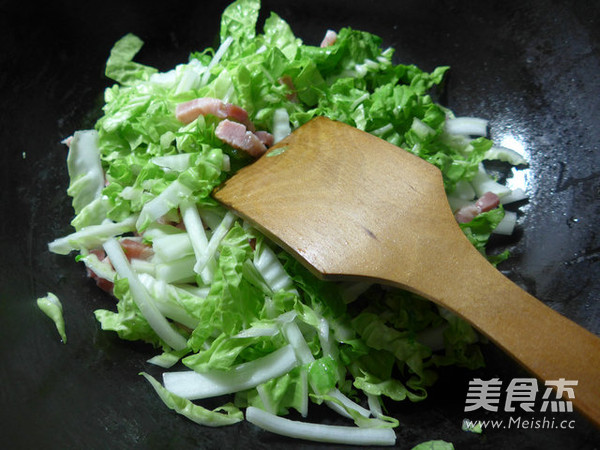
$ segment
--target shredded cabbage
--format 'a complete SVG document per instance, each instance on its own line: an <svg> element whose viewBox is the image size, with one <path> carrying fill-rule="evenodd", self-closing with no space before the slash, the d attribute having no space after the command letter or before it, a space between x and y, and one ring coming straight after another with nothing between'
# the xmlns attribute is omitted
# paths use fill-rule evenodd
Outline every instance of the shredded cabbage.
<svg viewBox="0 0 600 450"><path fill-rule="evenodd" d="M374 134L421 157L440 169L451 204L462 206L491 190L509 202L524 198L524 193L510 190L487 174L484 162L494 159L516 164L525 163L515 153L494 145L486 136L487 120L476 118L458 118L433 100L432 93L442 81L449 67L439 67L428 73L411 64L394 64L393 49L382 49L379 36L349 28L338 30L335 42L327 48L305 45L284 19L271 12L261 33L256 30L260 1L237 0L223 11L218 48L191 53L189 61L163 73L133 60L144 43L131 33L116 41L106 65L106 76L116 83L105 90L103 114L92 129L74 133L68 159L71 183L67 193L73 198L75 231L48 244L50 251L61 254L77 253L95 279L101 279L117 300L115 310L96 310L95 315L104 330L116 332L123 339L150 342L159 352L149 362L165 369L164 385L149 375L143 374L168 407L202 425L225 426L242 420L241 408L246 408L247 419L267 429L290 436L363 445L393 445L398 421L383 414L386 401L423 401L440 367L452 364L475 369L483 364L477 334L467 323L414 294L366 283L336 284L321 281L255 229L211 199L211 191L253 158L216 137L215 129L221 119L213 114L200 115L186 125L176 118L176 105L200 97L211 97L244 109L257 130L269 132L276 143L315 116L323 115ZM482 254L494 228L506 233L513 228L517 218L499 206L460 226ZM295 409L305 418L309 409L323 402L355 424L344 428L292 422L280 417ZM204 397L232 393L231 402L212 412L191 401ZM140 256L124 239L134 233Z"/></svg>

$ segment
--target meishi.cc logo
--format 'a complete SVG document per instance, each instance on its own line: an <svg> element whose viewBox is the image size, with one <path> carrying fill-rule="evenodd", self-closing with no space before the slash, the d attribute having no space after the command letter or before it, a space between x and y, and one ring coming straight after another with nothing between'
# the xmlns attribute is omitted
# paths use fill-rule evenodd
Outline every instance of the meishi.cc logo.
<svg viewBox="0 0 600 450"><path fill-rule="evenodd" d="M567 380L563 378L556 380L545 380L544 389L540 389L536 378L516 378L510 381L504 390L502 381L498 378L487 380L476 378L469 382L464 411L468 412L483 409L488 411L497 412L502 404L504 412L513 412L520 409L526 412L573 412L572 401L575 397L574 388L578 384L578 380ZM536 411L536 401L541 391L541 406Z"/></svg>

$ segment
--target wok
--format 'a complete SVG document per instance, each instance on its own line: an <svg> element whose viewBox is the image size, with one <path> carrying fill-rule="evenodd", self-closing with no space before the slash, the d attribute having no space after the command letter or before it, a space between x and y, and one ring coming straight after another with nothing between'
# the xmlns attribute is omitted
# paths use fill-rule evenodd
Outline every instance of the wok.
<svg viewBox="0 0 600 450"><path fill-rule="evenodd" d="M189 52L216 45L220 14L228 2L106 2L47 2L34 7L14 2L3 2L0 11L1 160L0 283L0 429L3 448L91 449L236 448L322 448L326 445L294 441L266 433L247 423L219 429L202 428L166 409L138 372L162 373L144 362L155 353L147 346L120 341L114 334L101 331L92 313L97 308L110 308L114 302L89 280L81 263L47 252L47 242L68 233L72 210L65 192L67 185L66 148L59 142L77 129L90 128L101 113L103 89L111 84L103 75L104 63L114 42L129 31L146 41L136 60L166 70L187 59ZM295 33L307 43L318 44L326 29L348 26L382 35L385 45L396 47L395 62L413 63L428 71L441 64L452 68L439 100L458 114L490 118L491 137L509 147L524 149L531 163L522 180L531 199L518 205L519 221L515 236L492 239L491 251L509 249L513 257L498 268L539 299L596 334L600 332L600 106L600 4L586 1L452 1L448 0L275 2L264 0L261 17L273 10L289 22ZM510 380L528 375L490 343L483 348L488 366L475 372L459 369L441 370L440 380L423 403L399 403L390 410L399 421L397 448L409 448L425 440L440 439L453 442L457 448L532 448L593 449L600 443L600 431L575 412L554 414L555 418L573 420L574 429L487 429L482 435L461 431L462 418L508 419L512 414L503 412L469 415L463 412L469 381L473 378ZM51 322L38 309L34 300L52 290L63 302L68 344L62 345ZM309 419L338 423L327 411L310 413ZM523 419L542 416L522 413Z"/></svg>

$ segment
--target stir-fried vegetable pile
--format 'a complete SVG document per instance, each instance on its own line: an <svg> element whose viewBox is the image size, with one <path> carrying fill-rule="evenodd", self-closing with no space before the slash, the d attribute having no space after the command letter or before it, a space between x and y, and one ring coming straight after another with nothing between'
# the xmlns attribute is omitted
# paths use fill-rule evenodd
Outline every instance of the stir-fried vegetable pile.
<svg viewBox="0 0 600 450"><path fill-rule="evenodd" d="M116 83L105 91L103 114L92 130L77 131L68 141L69 195L73 198L75 232L50 243L51 252L76 255L100 287L117 297L116 309L94 311L103 329L116 332L122 339L150 342L159 352L150 362L165 368L163 383L144 373L166 405L198 423L212 426L227 425L243 420L243 408L247 408L248 419L279 433L334 442L394 444L397 420L384 414L383 401L424 400L440 366L455 365L478 369L483 363L476 332L460 318L411 293L364 283L329 283L318 280L299 263L210 197L213 189L257 156L216 129L226 120L244 128L242 138L266 137L265 149L317 115L323 115L370 132L413 153L440 168L451 204L456 209L473 206L484 193L491 192L501 201L520 197L486 175L482 163L486 159L510 159L515 165L524 162L486 138L486 121L453 117L452 112L436 103L429 93L442 82L447 66L427 74L415 66L392 63L393 49L382 49L382 40L373 34L348 28L331 33L323 47L304 45L282 18L272 13L265 21L262 34L256 34L259 0L238 0L223 12L219 48L192 53L188 61L165 73L133 61L143 42L129 33L116 43L107 62L106 75ZM306 418L309 409L322 402L349 419L362 431L304 429L302 424L275 419L294 410ZM490 235L506 215L497 203L486 211L478 210L460 226L482 253ZM183 120L176 114L177 106L202 98L221 109L200 110ZM231 393L230 402L215 410L203 409L201 399Z"/></svg>

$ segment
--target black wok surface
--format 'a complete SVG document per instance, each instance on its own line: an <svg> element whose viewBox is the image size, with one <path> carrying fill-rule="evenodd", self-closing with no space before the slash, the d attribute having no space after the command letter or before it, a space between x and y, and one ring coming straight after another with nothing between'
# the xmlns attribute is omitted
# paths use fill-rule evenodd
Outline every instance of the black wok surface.
<svg viewBox="0 0 600 450"><path fill-rule="evenodd" d="M110 82L103 77L104 63L114 42L127 32L134 32L146 42L137 60L166 70L187 59L189 53L215 44L221 13L228 1L108 2L47 2L34 6L18 2L0 2L0 171L2 217L0 230L0 447L8 449L42 449L291 448L326 448L322 445L288 440L261 431L247 423L220 429L202 428L166 409L138 372L162 373L144 362L155 353L148 347L120 341L115 335L100 331L92 310L111 307L112 301L85 276L84 268L71 258L50 254L45 246L53 239L68 233L72 210L65 192L67 186L66 149L59 141L78 129L91 127L100 114L103 90ZM531 200L520 205L517 236L494 241L493 249L511 248L513 257L499 268L535 296L596 334L600 334L600 94L600 3L587 1L455 1L445 0L365 1L311 0L302 2L263 1L262 17L272 10L288 20L296 34L308 43L318 44L326 29L350 26L378 34L397 49L396 62L414 63L426 70L446 64L452 68L441 100L458 114L490 118L492 138L511 146L522 146L532 162L524 177ZM499 376L505 383L524 373L491 344L485 350L489 366L480 371L446 370L424 403L395 405L393 411L399 421L397 448L407 448L429 439L452 441L457 448L504 449L594 449L600 444L599 432L576 413L555 414L556 418L574 420L574 430L488 429L481 435L460 431L463 417L480 419L509 417L498 412L467 416L463 411L468 381L475 376L486 379ZM62 345L52 322L39 311L34 300L52 290L63 302L69 343ZM334 420L315 412L308 419Z"/></svg>

